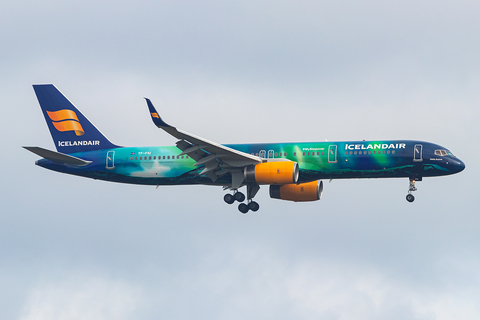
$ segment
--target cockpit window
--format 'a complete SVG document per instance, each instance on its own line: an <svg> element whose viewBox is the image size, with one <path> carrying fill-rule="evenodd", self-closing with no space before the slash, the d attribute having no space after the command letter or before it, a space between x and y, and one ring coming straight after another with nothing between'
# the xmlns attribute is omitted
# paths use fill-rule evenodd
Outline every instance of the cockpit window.
<svg viewBox="0 0 480 320"><path fill-rule="evenodd" d="M455 156L450 152L451 151L438 149L434 151L434 154L438 156L444 156L448 155L451 156Z"/></svg>

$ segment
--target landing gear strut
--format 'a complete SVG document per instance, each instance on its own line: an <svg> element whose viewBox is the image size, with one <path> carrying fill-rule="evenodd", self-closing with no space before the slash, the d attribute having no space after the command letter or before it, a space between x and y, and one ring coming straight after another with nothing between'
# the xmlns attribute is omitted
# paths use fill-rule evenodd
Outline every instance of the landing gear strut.
<svg viewBox="0 0 480 320"><path fill-rule="evenodd" d="M258 211L260 207L258 203L252 200L260 188L257 184L247 184L247 203L243 203L246 197L242 192L235 191L234 195L230 194L225 194L224 201L229 204L233 204L235 201L242 202L238 206L238 210L244 214L245 214L250 210L254 212Z"/></svg>
<svg viewBox="0 0 480 320"><path fill-rule="evenodd" d="M408 193L406 197L406 200L411 203L412 202L415 200L415 197L411 194L412 192L417 190L417 188L415 186L415 181L421 181L421 178L417 178L413 177L409 179L409 188Z"/></svg>

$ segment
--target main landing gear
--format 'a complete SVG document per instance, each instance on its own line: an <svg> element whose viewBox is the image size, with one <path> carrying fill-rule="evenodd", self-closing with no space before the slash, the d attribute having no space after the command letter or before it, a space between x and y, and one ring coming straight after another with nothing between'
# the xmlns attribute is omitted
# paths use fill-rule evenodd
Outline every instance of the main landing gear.
<svg viewBox="0 0 480 320"><path fill-rule="evenodd" d="M238 210L244 214L245 214L250 210L254 212L258 211L260 206L257 202L253 201L253 197L255 196L258 191L260 187L256 184L252 185L248 184L247 187L247 203L243 203L246 197L243 193L236 190L233 194L225 194L224 201L228 204L232 204L236 201L241 202L238 206Z"/></svg>
<svg viewBox="0 0 480 320"><path fill-rule="evenodd" d="M415 186L415 181L421 181L421 178L410 178L409 181L409 188L408 193L406 197L406 200L411 203L415 200L415 198L412 193L412 192L417 190L417 188Z"/></svg>
<svg viewBox="0 0 480 320"><path fill-rule="evenodd" d="M233 204L235 201L242 202L245 200L245 196L243 193L239 192L235 192L232 196L232 194L225 194L224 199L225 202L229 204Z"/></svg>

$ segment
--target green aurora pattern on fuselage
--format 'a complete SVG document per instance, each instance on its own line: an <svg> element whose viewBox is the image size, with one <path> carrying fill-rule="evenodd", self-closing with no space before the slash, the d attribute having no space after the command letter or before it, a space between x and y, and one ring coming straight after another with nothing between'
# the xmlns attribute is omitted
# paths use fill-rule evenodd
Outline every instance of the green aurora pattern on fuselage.
<svg viewBox="0 0 480 320"><path fill-rule="evenodd" d="M396 141L360 141L326 142L234 144L224 146L246 153L263 156L265 158L281 158L297 162L300 170L299 183L323 179L378 178L407 177L412 178L446 175L458 172L456 166L457 158L451 155L440 157L434 154L435 150L449 150L438 145L422 141L398 140ZM195 161L187 156L179 157L181 150L174 146L161 146L157 147L123 147L70 154L93 163L82 167L60 165L44 159L38 161L37 164L48 169L95 179L134 184L155 185L183 185L187 184L226 185L231 184L231 175L227 173L214 182L209 177L200 174L204 166L194 167ZM414 155L416 146L421 146L419 154Z"/></svg>

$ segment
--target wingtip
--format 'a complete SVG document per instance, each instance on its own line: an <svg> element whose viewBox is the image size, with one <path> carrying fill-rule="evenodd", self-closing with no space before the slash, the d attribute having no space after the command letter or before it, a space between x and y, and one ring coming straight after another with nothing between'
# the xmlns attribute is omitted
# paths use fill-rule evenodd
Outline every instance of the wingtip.
<svg viewBox="0 0 480 320"><path fill-rule="evenodd" d="M157 127L173 127L171 126L165 122L163 120L158 113L152 103L149 98L144 97L145 101L146 100L152 120Z"/></svg>

